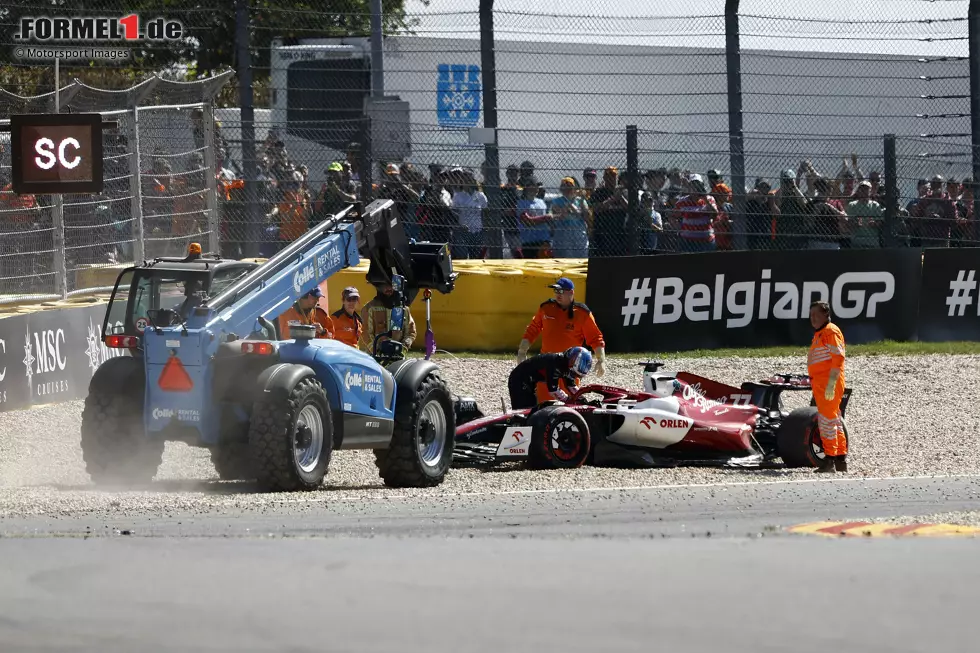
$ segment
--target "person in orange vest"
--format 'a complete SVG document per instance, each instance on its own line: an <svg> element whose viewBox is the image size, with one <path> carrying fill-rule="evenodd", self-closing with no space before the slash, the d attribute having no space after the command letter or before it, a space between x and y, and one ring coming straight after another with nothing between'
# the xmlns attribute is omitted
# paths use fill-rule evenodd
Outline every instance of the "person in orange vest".
<svg viewBox="0 0 980 653"><path fill-rule="evenodd" d="M355 287L347 287L342 292L342 307L331 315L334 331L334 337L338 340L357 349L363 330L363 321L357 311L360 301L359 290Z"/></svg>
<svg viewBox="0 0 980 653"><path fill-rule="evenodd" d="M291 339L289 329L289 322L298 322L305 325L316 325L317 338L329 339L334 337L334 329L332 321L326 311L319 307L318 302L323 295L319 287L315 287L296 301L291 308L278 317L281 339L286 340Z"/></svg>
<svg viewBox="0 0 980 653"><path fill-rule="evenodd" d="M308 229L308 217L307 212L308 206L302 189L303 177L299 171L294 170L289 173L291 179L281 181L280 185L282 189L282 200L277 204L279 220L279 237L280 245L284 247L304 234Z"/></svg>
<svg viewBox="0 0 980 653"><path fill-rule="evenodd" d="M524 332L517 356L518 363L525 360L531 344L541 335L542 341L540 354L563 352L573 347L586 346L595 353L595 372L598 377L604 376L605 354L605 341L592 313L585 304L574 301L574 283L566 277L562 277L548 287L554 290L555 297L542 303ZM539 401L546 401L550 395L546 383L538 383L537 394ZM568 394L569 389L562 380L560 388Z"/></svg>
<svg viewBox="0 0 980 653"><path fill-rule="evenodd" d="M831 320L830 306L826 302L816 301L810 306L810 321L815 333L809 350L807 364L814 398L818 411L817 421L825 457L823 463L815 470L819 473L846 472L847 440L844 433L840 406L845 385L845 344L842 332Z"/></svg>

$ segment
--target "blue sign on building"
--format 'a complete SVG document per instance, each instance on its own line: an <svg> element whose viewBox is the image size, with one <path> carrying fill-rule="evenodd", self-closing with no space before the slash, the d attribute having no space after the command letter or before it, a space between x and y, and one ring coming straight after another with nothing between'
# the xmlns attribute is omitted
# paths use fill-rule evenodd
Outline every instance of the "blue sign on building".
<svg viewBox="0 0 980 653"><path fill-rule="evenodd" d="M439 126L463 128L476 126L479 120L482 100L481 95L480 68L475 65L438 64L437 96L437 117Z"/></svg>

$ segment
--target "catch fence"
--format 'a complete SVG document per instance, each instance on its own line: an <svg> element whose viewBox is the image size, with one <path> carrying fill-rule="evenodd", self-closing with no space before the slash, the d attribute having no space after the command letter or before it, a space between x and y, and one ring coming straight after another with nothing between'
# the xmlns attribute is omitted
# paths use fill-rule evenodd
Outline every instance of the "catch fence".
<svg viewBox="0 0 980 653"><path fill-rule="evenodd" d="M61 112L100 113L105 121L116 121L116 128L103 130L103 193L92 195L63 194L60 207L51 195L15 195L11 189L10 151L5 147L0 167L0 302L59 299L79 294L108 290L114 278L103 271L157 256L183 255L190 240L217 252L221 227L218 201L219 179L206 172L221 164L222 153L213 145L213 98L233 73L229 73L194 82L171 81L155 76L130 88L118 90L96 89L75 79L60 90ZM54 113L55 92L25 98L0 89L0 115Z"/></svg>
<svg viewBox="0 0 980 653"><path fill-rule="evenodd" d="M450 241L455 257L587 257L705 250L980 246L973 210L973 177L978 170L971 116L980 114L980 84L971 84L970 37L980 35L979 4L961 0L857 0L832 8L773 0L694 0L670 7L631 0L575 2L552 8L475 0L385 1L381 48L373 48L370 6L237 2L205 9L173 10L187 37L178 44L147 44L130 63L65 62L63 71L78 80L71 103L92 96L88 105L120 120L119 134L139 133L140 185L119 167L100 198L65 198L65 290L75 293L93 285L90 268L142 255L180 252L193 237L228 256L267 256L351 199L393 198L414 237ZM57 295L59 250L50 206L38 204L9 257L22 266L0 280L4 294ZM177 79L205 75L201 92L178 82L158 82L156 99L144 99L138 127L130 127L129 91L95 91L93 87L114 88L123 69L137 80L165 69ZM6 86L24 96L52 88L25 62L17 62ZM187 107L215 112L196 132L213 131L213 157L197 146ZM133 166L129 150L107 138L107 165ZM691 233L710 203L713 244L700 243ZM123 0L100 0L86 5L101 16L131 11ZM46 4L21 2L7 17L40 14ZM608 191L601 188L608 167L617 169ZM188 163L203 153L208 174ZM238 72L209 77L229 65ZM35 100L50 107L51 92ZM160 174L174 182L155 185Z"/></svg>

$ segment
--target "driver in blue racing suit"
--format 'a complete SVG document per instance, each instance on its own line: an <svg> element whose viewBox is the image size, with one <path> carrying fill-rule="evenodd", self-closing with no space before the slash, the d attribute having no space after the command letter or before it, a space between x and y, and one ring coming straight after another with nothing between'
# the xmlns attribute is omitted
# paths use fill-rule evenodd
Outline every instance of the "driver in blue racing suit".
<svg viewBox="0 0 980 653"><path fill-rule="evenodd" d="M509 376L508 387L512 409L534 408L537 404L536 385L541 382L545 383L552 399L563 401L569 396L559 387L559 381L563 379L572 386L577 385L579 380L592 370L593 358L590 352L582 347L572 347L561 353L540 354L527 359L516 366Z"/></svg>

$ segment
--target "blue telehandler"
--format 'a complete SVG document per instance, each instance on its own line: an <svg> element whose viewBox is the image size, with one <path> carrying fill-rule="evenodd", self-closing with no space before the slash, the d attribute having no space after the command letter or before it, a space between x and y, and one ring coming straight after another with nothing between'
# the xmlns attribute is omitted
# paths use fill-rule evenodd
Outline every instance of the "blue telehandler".
<svg viewBox="0 0 980 653"><path fill-rule="evenodd" d="M307 491L322 485L334 449L374 449L379 475L391 487L427 487L441 484L451 465L455 434L454 397L433 361L406 357L401 343L380 333L368 353L333 339L316 338L313 326L290 323L290 339L282 340L277 320L294 302L340 270L369 258L368 282L391 293L382 295L391 315L388 334L401 329L405 310L422 288L451 293L456 278L447 244L410 242L390 200L377 200L364 207L353 205L323 221L263 263L223 259L190 244L186 258L158 258L121 271L107 307L102 339L107 346L126 350L128 354L108 359L93 374L82 414L81 443L87 471L97 485L149 483L161 465L165 440L208 448L220 478L256 481L261 491Z"/></svg>

